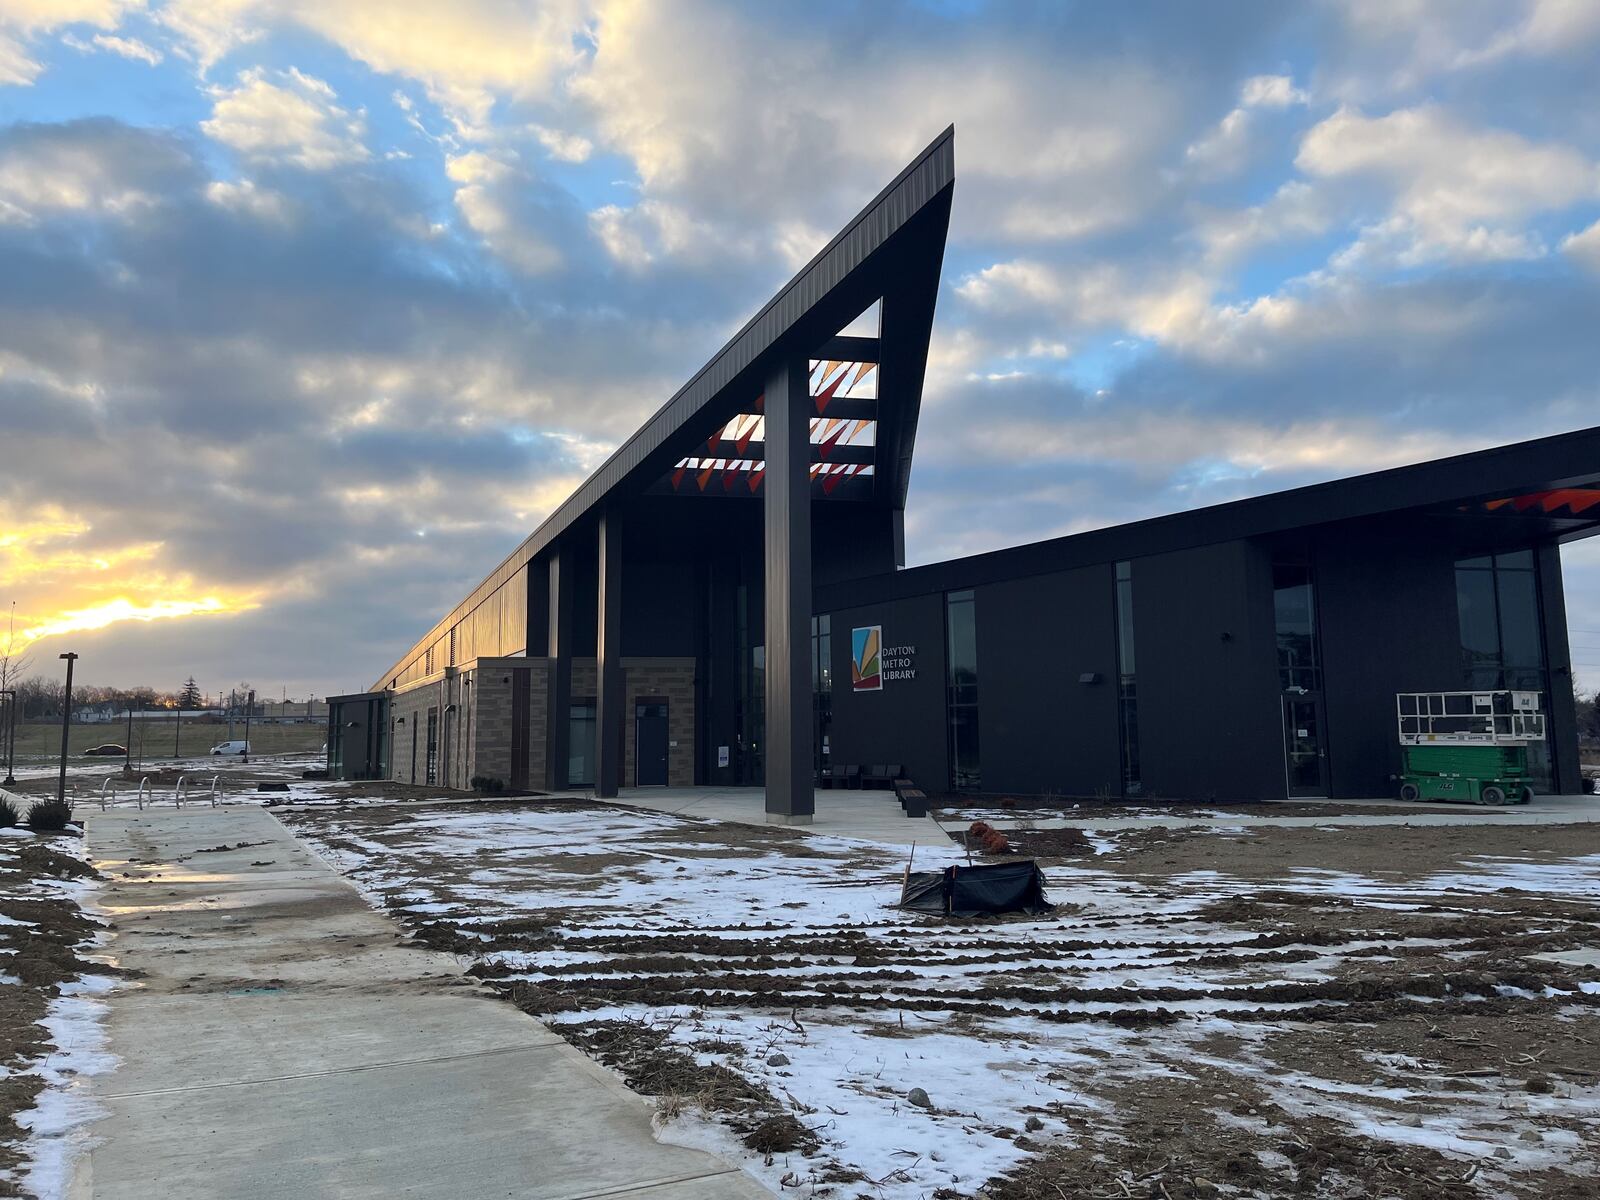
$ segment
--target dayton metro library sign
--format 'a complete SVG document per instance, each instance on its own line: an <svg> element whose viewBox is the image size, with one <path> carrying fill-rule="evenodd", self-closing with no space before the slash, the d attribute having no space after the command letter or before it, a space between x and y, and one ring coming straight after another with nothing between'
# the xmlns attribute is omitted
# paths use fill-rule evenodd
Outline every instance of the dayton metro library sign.
<svg viewBox="0 0 1600 1200"><path fill-rule="evenodd" d="M889 647L883 647L882 625L853 628L851 641L852 651L851 672L852 690L858 692L882 691L885 681L917 679L916 646L911 644Z"/></svg>

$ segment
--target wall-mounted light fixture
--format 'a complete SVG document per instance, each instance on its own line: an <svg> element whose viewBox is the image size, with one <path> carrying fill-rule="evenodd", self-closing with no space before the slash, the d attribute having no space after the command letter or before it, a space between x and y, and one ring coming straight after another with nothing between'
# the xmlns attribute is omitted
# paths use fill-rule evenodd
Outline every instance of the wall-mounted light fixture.
<svg viewBox="0 0 1600 1200"><path fill-rule="evenodd" d="M1079 674L1078 681L1079 685L1091 685L1098 684L1101 680L1100 674L1096 672L1087 672Z"/></svg>

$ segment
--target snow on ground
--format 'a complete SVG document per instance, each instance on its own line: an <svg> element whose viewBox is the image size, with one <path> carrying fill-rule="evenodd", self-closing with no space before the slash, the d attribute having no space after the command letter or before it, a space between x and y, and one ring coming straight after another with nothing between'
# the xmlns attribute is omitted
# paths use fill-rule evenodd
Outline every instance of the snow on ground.
<svg viewBox="0 0 1600 1200"><path fill-rule="evenodd" d="M1581 1141L1600 1137L1600 1086L1577 1078L1562 1079L1558 1096L1512 1099L1472 1077L1418 1079L1416 1063L1373 1062L1388 1087L1345 1084L1310 1070L1284 1070L1271 1041L1301 1014L1357 1002L1360 980L1387 965L1434 955L1446 970L1484 909L1450 909L1446 898L1498 898L1508 888L1549 897L1556 905L1600 899L1600 854L1543 862L1484 855L1419 880L1286 866L1281 884L1306 900L1294 904L1358 904L1374 935L1266 931L1209 914L1220 903L1257 903L1264 885L1214 870L1182 870L1156 879L1096 866L1097 856L1048 870L1054 914L1032 919L949 923L896 908L904 848L581 803L564 806L453 805L286 814L286 819L375 902L483 939L468 959L500 985L529 984L561 999L544 1014L579 1040L606 1021L642 1027L703 1065L722 1065L764 1088L823 1139L823 1155L751 1155L712 1116L686 1116L662 1134L734 1155L775 1190L807 1183L817 1194L855 1195L862 1180L885 1200L921 1200L943 1187L965 1195L1048 1144L1092 1145L1118 1138L1110 1115L1141 1087L1213 1061L1284 1112L1331 1122L1351 1133L1482 1165L1483 1182L1508 1172L1574 1164L1592 1170ZM538 917L551 933L528 950L509 946L495 933L498 923ZM1545 987L1551 1005L1572 1005L1568 1020L1592 1020L1586 985ZM1463 925L1415 934L1384 923L1423 919ZM844 1192L829 1193L824 1167L858 1177ZM1394 995L1422 1007L1444 1002L1438 989ZM959 860L918 849L915 867L932 868ZM1220 1124L1253 1120L1221 1108L1206 1115ZM1208 1046L1223 1038L1231 1047L1214 1056ZM1547 1106L1565 1128L1546 1128Z"/></svg>
<svg viewBox="0 0 1600 1200"><path fill-rule="evenodd" d="M29 1134L24 1148L31 1161L21 1178L23 1189L44 1200L67 1196L75 1163L92 1145L87 1127L106 1113L85 1091L85 1080L114 1070L119 1060L106 1049L106 1036L103 1023L108 1004L96 997L110 991L118 981L106 976L90 976L63 987L63 995L52 1001L44 1023L56 1048L30 1069L44 1078L47 1087L37 1096L34 1108L18 1115L15 1122Z"/></svg>
<svg viewBox="0 0 1600 1200"><path fill-rule="evenodd" d="M0 1079L33 1074L45 1083L30 1108L13 1115L23 1134L20 1167L0 1170L0 1194L13 1194L7 1188L44 1200L66 1197L75 1162L90 1146L87 1126L103 1113L86 1093L86 1080L114 1069L117 1059L107 1051L103 1020L107 1006L103 998L118 982L108 975L86 973L48 989L52 992L41 1020L50 1047L44 1054L0 1065ZM6 829L7 838L0 840L0 901L60 901L90 915L95 911L93 898L97 883L87 880L58 878L25 868L19 855L24 845L43 845L58 854L84 861L87 851L81 838L63 837L42 838L26 830ZM14 976L0 976L0 989L28 986ZM91 945L77 950L81 961L98 962ZM33 922L2 919L9 925L38 926ZM0 1141L10 1132L0 1125Z"/></svg>

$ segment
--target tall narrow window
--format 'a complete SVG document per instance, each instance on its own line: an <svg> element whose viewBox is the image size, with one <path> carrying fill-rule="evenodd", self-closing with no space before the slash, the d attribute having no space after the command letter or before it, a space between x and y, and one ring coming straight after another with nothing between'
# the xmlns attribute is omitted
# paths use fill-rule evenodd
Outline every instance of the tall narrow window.
<svg viewBox="0 0 1600 1200"><path fill-rule="evenodd" d="M597 711L595 698L587 697L573 700L570 707L569 726L569 754L567 780L569 787L593 786L595 779L595 749L597 725Z"/></svg>
<svg viewBox="0 0 1600 1200"><path fill-rule="evenodd" d="M1476 690L1519 690L1541 692L1543 710L1551 711L1535 561L1531 549L1461 560L1456 563L1456 590L1465 688ZM1548 791L1554 781L1548 742L1529 746L1530 781L1537 791Z"/></svg>
<svg viewBox="0 0 1600 1200"><path fill-rule="evenodd" d="M368 716L369 728L374 728L376 737L376 747L375 760L371 765L370 774L372 778L387 779L389 772L389 751L390 733L387 702L383 700L369 701Z"/></svg>
<svg viewBox="0 0 1600 1200"><path fill-rule="evenodd" d="M821 614L811 618L814 723L813 736L814 767L820 774L829 770L831 759L831 725L832 703L831 668L831 614Z"/></svg>
<svg viewBox="0 0 1600 1200"><path fill-rule="evenodd" d="M1273 564L1275 627L1280 683L1283 690L1299 693L1320 692L1322 684L1316 624L1315 599L1310 565L1302 556L1279 557Z"/></svg>
<svg viewBox="0 0 1600 1200"><path fill-rule="evenodd" d="M1536 573L1531 550L1461 560L1456 565L1456 587L1465 687L1476 689L1545 690L1544 649Z"/></svg>
<svg viewBox="0 0 1600 1200"><path fill-rule="evenodd" d="M1132 578L1130 561L1115 563L1115 595L1117 639L1119 722L1121 739L1123 791L1125 795L1136 795L1143 791L1139 747Z"/></svg>
<svg viewBox="0 0 1600 1200"><path fill-rule="evenodd" d="M969 590L946 595L947 655L947 704L952 791L980 791L981 779L979 744L978 676L976 637L975 593Z"/></svg>
<svg viewBox="0 0 1600 1200"><path fill-rule="evenodd" d="M439 742L438 735L439 709L431 706L427 712L427 729L425 771L425 783L431 785L438 783L437 777Z"/></svg>

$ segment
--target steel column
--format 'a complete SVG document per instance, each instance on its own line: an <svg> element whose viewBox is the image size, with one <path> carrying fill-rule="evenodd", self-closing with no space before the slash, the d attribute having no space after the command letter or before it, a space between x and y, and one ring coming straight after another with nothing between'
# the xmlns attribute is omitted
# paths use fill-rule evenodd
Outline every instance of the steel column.
<svg viewBox="0 0 1600 1200"><path fill-rule="evenodd" d="M548 631L547 654L549 662L546 742L546 787L551 790L564 790L568 785L567 776L570 734L574 583L574 565L572 551L559 543L549 558L548 593Z"/></svg>
<svg viewBox="0 0 1600 1200"><path fill-rule="evenodd" d="M601 798L616 798L621 779L622 731L625 686L621 658L621 611L622 537L619 523L614 511L603 510L598 523L598 575L596 733L596 795Z"/></svg>
<svg viewBox="0 0 1600 1200"><path fill-rule="evenodd" d="M810 631L812 589L810 465L809 427L812 410L807 357L790 355L776 361L769 372L765 390L766 463L764 497L765 541L765 791L767 820L783 823L810 823L814 809L812 682Z"/></svg>
<svg viewBox="0 0 1600 1200"><path fill-rule="evenodd" d="M1547 716L1547 735L1552 771L1552 789L1559 794L1576 794L1583 791L1571 656L1559 545L1545 542L1535 549L1538 593L1541 606L1546 673L1550 710Z"/></svg>

